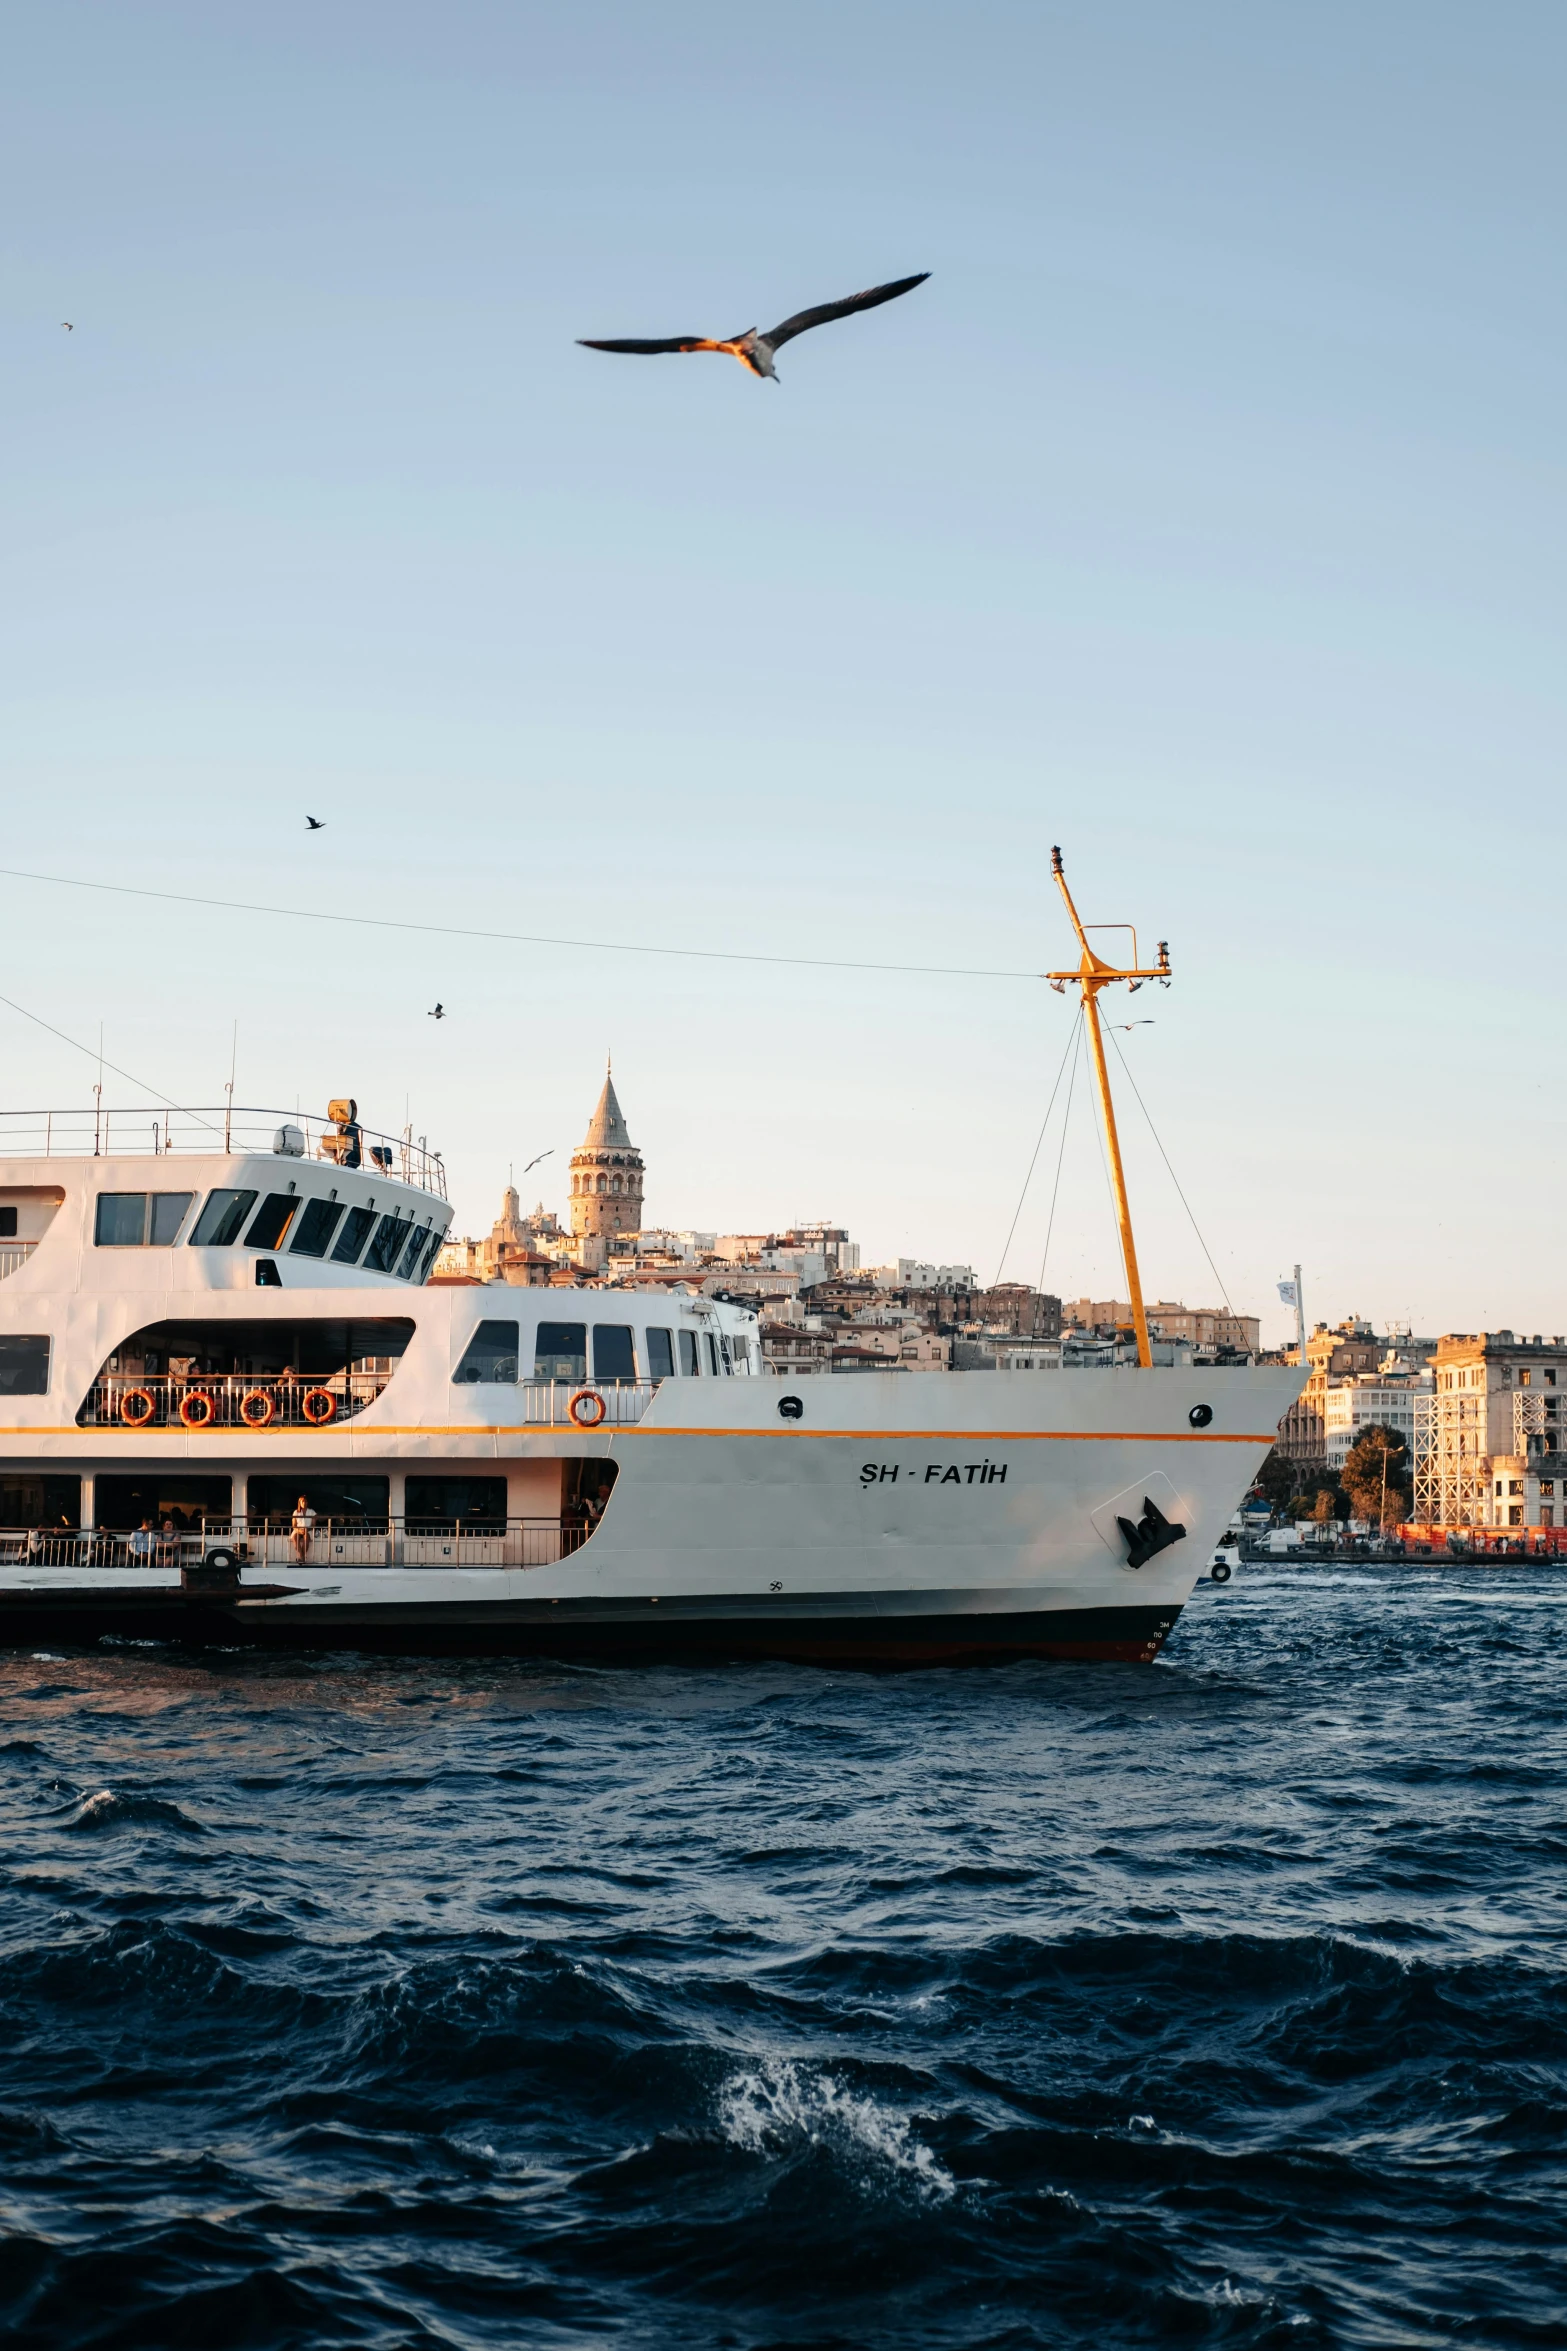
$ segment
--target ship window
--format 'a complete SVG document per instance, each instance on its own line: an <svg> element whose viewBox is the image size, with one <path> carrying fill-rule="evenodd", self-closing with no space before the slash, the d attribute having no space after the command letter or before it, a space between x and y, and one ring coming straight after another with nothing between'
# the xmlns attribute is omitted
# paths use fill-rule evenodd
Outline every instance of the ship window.
<svg viewBox="0 0 1567 2351"><path fill-rule="evenodd" d="M306 1203L291 1245L291 1253L319 1259L324 1257L335 1230L344 1213L344 1205L317 1197Z"/></svg>
<svg viewBox="0 0 1567 2351"><path fill-rule="evenodd" d="M536 1337L534 1378L542 1380L581 1381L586 1377L586 1326L580 1323L540 1322Z"/></svg>
<svg viewBox="0 0 1567 2351"><path fill-rule="evenodd" d="M18 1211L15 1205L0 1206L0 1240L17 1238L18 1230Z"/></svg>
<svg viewBox="0 0 1567 2351"><path fill-rule="evenodd" d="M231 1479L227 1476L200 1477L166 1473L156 1469L137 1475L99 1475L95 1489L95 1521L99 1530L130 1531L149 1518L159 1527L171 1518L177 1533L199 1533L203 1521L221 1521L226 1529L232 1510Z"/></svg>
<svg viewBox="0 0 1567 2351"><path fill-rule="evenodd" d="M432 1228L423 1258L413 1278L421 1283L427 1279L445 1236L441 1228Z"/></svg>
<svg viewBox="0 0 1567 2351"><path fill-rule="evenodd" d="M186 1192L165 1194L125 1193L101 1193L97 1201L95 1239L98 1246L171 1246L194 1196Z"/></svg>
<svg viewBox="0 0 1567 2351"><path fill-rule="evenodd" d="M45 1335L0 1335L0 1396L42 1395L48 1392L50 1359L50 1338Z"/></svg>
<svg viewBox="0 0 1567 2351"><path fill-rule="evenodd" d="M292 1194L276 1194L267 1196L245 1234L245 1247L271 1250L279 1247L301 1202Z"/></svg>
<svg viewBox="0 0 1567 2351"><path fill-rule="evenodd" d="M515 1383L518 1378L518 1346L519 1326L515 1321L486 1320L479 1323L453 1375L454 1384Z"/></svg>
<svg viewBox="0 0 1567 2351"><path fill-rule="evenodd" d="M427 1239L428 1228L421 1228L413 1232L398 1268L400 1278L411 1279L423 1254Z"/></svg>
<svg viewBox="0 0 1567 2351"><path fill-rule="evenodd" d="M57 1531L79 1528L81 1478L76 1475L28 1475L0 1475L0 1524L9 1529L40 1528Z"/></svg>
<svg viewBox="0 0 1567 2351"><path fill-rule="evenodd" d="M719 1376L719 1363L716 1343L712 1331L704 1333L706 1345L707 1367L710 1376Z"/></svg>
<svg viewBox="0 0 1567 2351"><path fill-rule="evenodd" d="M690 1329L682 1328L679 1333L681 1372L683 1376L698 1376L700 1369L697 1334Z"/></svg>
<svg viewBox="0 0 1567 2351"><path fill-rule="evenodd" d="M359 1477L350 1472L335 1478L251 1475L248 1482L248 1518L253 1529L260 1523L279 1529L289 1528L300 1493L317 1514L316 1543L321 1547L332 1532L358 1532L368 1527L384 1529L389 1522L390 1481L384 1476ZM330 1553L318 1549L318 1556L330 1557Z"/></svg>
<svg viewBox="0 0 1567 2351"><path fill-rule="evenodd" d="M151 1246L173 1246L191 1203L194 1194L186 1193L161 1193L150 1195L149 1242Z"/></svg>
<svg viewBox="0 0 1567 2351"><path fill-rule="evenodd" d="M617 1325L595 1325L593 1335L594 1378L600 1382L636 1380L636 1369L631 1326Z"/></svg>
<svg viewBox="0 0 1567 2351"><path fill-rule="evenodd" d="M726 1334L719 1334L719 1344L723 1370L726 1375L732 1374L732 1359L730 1343Z"/></svg>
<svg viewBox="0 0 1567 2351"><path fill-rule="evenodd" d="M236 1241L245 1219L258 1196L254 1190L216 1189L210 1193L191 1236L190 1246L230 1246Z"/></svg>
<svg viewBox="0 0 1567 2351"><path fill-rule="evenodd" d="M349 1210L341 1235L331 1253L331 1262L343 1264L356 1264L364 1246L366 1238L375 1220L375 1213L372 1208L360 1206Z"/></svg>
<svg viewBox="0 0 1567 2351"><path fill-rule="evenodd" d="M650 1327L645 1334L649 1378L656 1380L674 1375L672 1336L670 1330Z"/></svg>
<svg viewBox="0 0 1567 2351"><path fill-rule="evenodd" d="M393 1215L383 1216L365 1259L365 1269L383 1273L391 1273L409 1232L411 1220Z"/></svg>
<svg viewBox="0 0 1567 2351"><path fill-rule="evenodd" d="M95 1239L97 1246L142 1246L144 1238L147 1196L143 1193L100 1193L97 1201Z"/></svg>
<svg viewBox="0 0 1567 2351"><path fill-rule="evenodd" d="M459 1524L466 1529L504 1529L507 1515L507 1485L505 1477L408 1477L405 1489L405 1522L409 1528L433 1528L442 1531L454 1530Z"/></svg>

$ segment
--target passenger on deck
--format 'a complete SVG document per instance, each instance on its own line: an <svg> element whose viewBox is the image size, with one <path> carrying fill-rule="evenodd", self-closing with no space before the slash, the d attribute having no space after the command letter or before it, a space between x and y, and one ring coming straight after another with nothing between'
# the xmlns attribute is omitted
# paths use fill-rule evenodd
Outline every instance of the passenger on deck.
<svg viewBox="0 0 1567 2351"><path fill-rule="evenodd" d="M144 1519L130 1538L129 1548L132 1564L143 1567L150 1566L154 1563L157 1543L151 1519Z"/></svg>
<svg viewBox="0 0 1567 2351"><path fill-rule="evenodd" d="M302 1564L308 1561L310 1553L317 1514L310 1506L305 1495L301 1494L296 1505L291 1526L293 1548L297 1560Z"/></svg>

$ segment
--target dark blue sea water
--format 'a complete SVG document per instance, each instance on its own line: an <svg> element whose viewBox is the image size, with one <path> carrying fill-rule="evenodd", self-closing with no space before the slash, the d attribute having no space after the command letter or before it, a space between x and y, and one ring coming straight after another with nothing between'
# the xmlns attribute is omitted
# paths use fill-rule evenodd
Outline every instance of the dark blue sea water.
<svg viewBox="0 0 1567 2351"><path fill-rule="evenodd" d="M618 1671L190 1654L153 1646L0 1657L0 2330L22 2346L523 2346L1526 2345L1567 2343L1567 1740L1560 1571L1245 1571L1224 1591L1205 1585L1154 1668L1046 1666L881 1678L788 1669Z"/></svg>

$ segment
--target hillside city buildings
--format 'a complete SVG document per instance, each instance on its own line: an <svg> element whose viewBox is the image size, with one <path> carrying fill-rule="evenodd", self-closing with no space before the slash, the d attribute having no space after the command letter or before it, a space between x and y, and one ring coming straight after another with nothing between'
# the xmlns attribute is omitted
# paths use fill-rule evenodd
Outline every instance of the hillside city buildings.
<svg viewBox="0 0 1567 2351"><path fill-rule="evenodd" d="M581 1143L571 1155L566 1223L541 1202L526 1214L511 1183L488 1235L447 1241L434 1266L437 1282L682 1290L746 1304L758 1314L767 1369L788 1379L826 1374L990 1370L1019 1374L1108 1367L1137 1361L1129 1301L1059 1298L1022 1282L983 1283L970 1264L938 1264L907 1258L867 1267L847 1230L827 1219L800 1219L783 1231L722 1232L644 1225L646 1170L608 1073ZM1306 1340L1307 1386L1281 1425L1278 1451L1305 1472L1339 1473L1367 1428L1388 1427L1404 1442L1414 1475L1413 1519L1430 1527L1483 1530L1567 1529L1567 1339L1518 1339L1509 1331L1421 1339L1398 1327L1381 1335L1355 1316L1331 1327L1319 1323ZM1195 1307L1161 1298L1147 1307L1155 1364L1225 1367L1258 1358L1260 1322L1225 1305Z"/></svg>

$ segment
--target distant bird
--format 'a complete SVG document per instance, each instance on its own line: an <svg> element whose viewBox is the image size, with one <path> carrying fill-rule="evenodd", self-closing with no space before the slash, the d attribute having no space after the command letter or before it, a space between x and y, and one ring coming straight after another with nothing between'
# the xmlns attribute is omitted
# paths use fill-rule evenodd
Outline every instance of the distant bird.
<svg viewBox="0 0 1567 2351"><path fill-rule="evenodd" d="M324 820L318 820L307 813L306 819L307 827L312 831L324 829Z"/></svg>
<svg viewBox="0 0 1567 2351"><path fill-rule="evenodd" d="M73 322L65 321L60 323L65 331L74 331Z"/></svg>
<svg viewBox="0 0 1567 2351"><path fill-rule="evenodd" d="M580 346L606 351L643 355L691 352L721 352L734 356L756 376L777 382L773 356L783 344L810 329L897 298L925 281L930 273L922 272L836 301L800 311L764 334L753 328L727 338L706 338L688 335L662 340L625 339L605 340L578 338Z"/></svg>
<svg viewBox="0 0 1567 2351"><path fill-rule="evenodd" d="M1157 1025L1151 1016L1150 1018L1119 1024L1109 1024L1112 1026L1127 1031L1142 1025Z"/></svg>
<svg viewBox="0 0 1567 2351"><path fill-rule="evenodd" d="M438 1000L436 1006L426 1016L438 1021L443 1020L446 1016L442 1002Z"/></svg>
<svg viewBox="0 0 1567 2351"><path fill-rule="evenodd" d="M553 1154L553 1147L538 1155L526 1164L523 1172L526 1173Z"/></svg>

